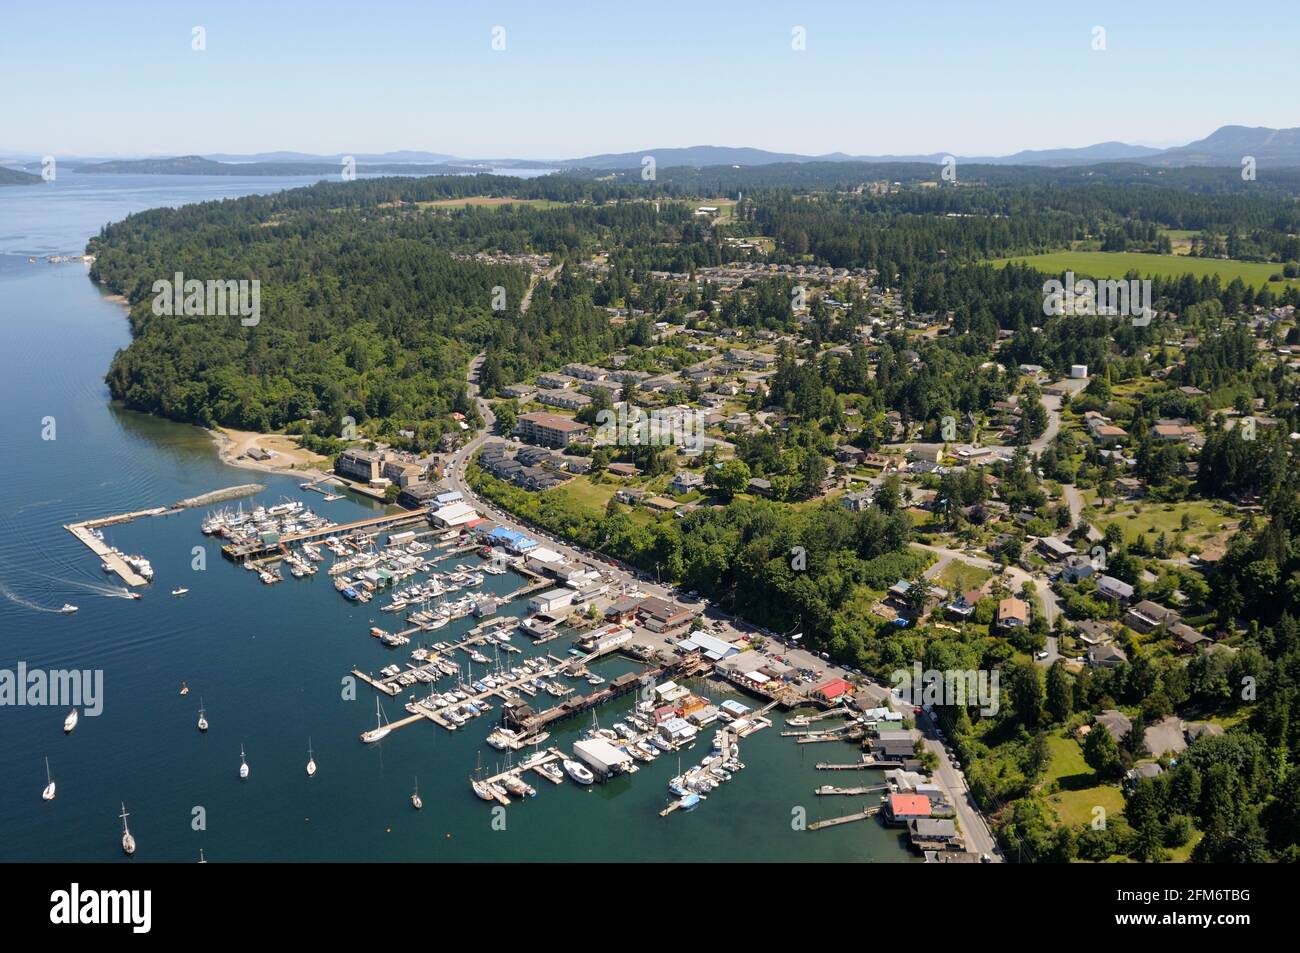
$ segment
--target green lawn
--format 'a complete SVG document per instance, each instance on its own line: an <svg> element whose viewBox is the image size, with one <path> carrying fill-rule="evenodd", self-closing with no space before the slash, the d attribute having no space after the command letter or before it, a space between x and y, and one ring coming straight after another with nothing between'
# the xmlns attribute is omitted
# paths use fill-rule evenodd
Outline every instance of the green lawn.
<svg viewBox="0 0 1300 953"><path fill-rule="evenodd" d="M1011 261L1026 263L1045 273L1059 275L1070 269L1079 277L1120 279L1129 271L1136 271L1143 277L1172 277L1190 273L1197 277L1217 275L1225 285L1239 276L1245 284L1259 288L1268 283L1272 275L1281 273L1283 264L1193 258L1186 256L1120 252L1062 251L1037 255L992 260L992 264L1001 265ZM1300 281L1271 282L1272 289L1277 292L1287 284L1300 286Z"/></svg>
<svg viewBox="0 0 1300 953"><path fill-rule="evenodd" d="M1109 506L1098 508L1092 506L1097 500L1096 490L1085 490L1083 494L1085 502L1084 513L1090 522L1103 532L1109 523L1116 523L1123 529L1126 541L1130 543L1146 532L1153 542L1162 531L1171 538L1181 531L1182 516L1185 512L1190 518L1189 529L1184 532L1184 538L1190 543L1235 527L1237 519L1220 514L1206 501L1193 501L1166 504L1150 502L1124 503L1117 505L1114 513L1109 512Z"/></svg>
<svg viewBox="0 0 1300 953"><path fill-rule="evenodd" d="M580 475L551 491L552 493L565 496L584 507L603 514L608 503L620 485L614 481L599 484L593 483L589 475Z"/></svg>
<svg viewBox="0 0 1300 953"><path fill-rule="evenodd" d="M1044 777L1044 785L1057 781L1060 791L1047 797L1062 823L1076 826L1089 825L1093 820L1095 807L1102 806L1109 820L1122 814L1124 803L1123 795L1117 785L1097 784L1095 772L1085 762L1080 744L1072 738L1065 738L1053 733L1047 740L1052 756Z"/></svg>
<svg viewBox="0 0 1300 953"><path fill-rule="evenodd" d="M945 566L938 574L935 581L956 595L960 581L960 589L964 591L982 586L993 574L992 570L972 565L963 561L954 559Z"/></svg>

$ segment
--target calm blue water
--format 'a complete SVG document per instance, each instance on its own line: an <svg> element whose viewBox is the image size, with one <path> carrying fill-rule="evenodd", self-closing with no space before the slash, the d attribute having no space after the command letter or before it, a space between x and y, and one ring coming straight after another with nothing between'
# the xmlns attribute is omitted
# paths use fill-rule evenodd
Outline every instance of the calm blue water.
<svg viewBox="0 0 1300 953"><path fill-rule="evenodd" d="M907 859L895 835L870 821L815 833L791 830L792 809L803 806L810 820L851 811L857 799L817 799L811 790L833 778L812 768L817 760L848 760L853 749L838 745L797 746L773 728L741 744L748 768L691 813L658 818L677 760L665 756L633 777L588 791L537 781L539 796L508 808L505 831L492 829L490 808L473 797L466 780L480 758L489 767L502 756L484 744L492 714L454 735L424 723L402 729L377 746L362 746L356 735L374 722L374 693L362 684L356 702L342 699L341 681L354 666L370 671L407 660L407 650L388 650L366 634L371 620L396 621L370 606L348 606L325 575L268 586L221 559L216 545L200 534L201 509L110 528L110 542L151 559L157 578L140 602L110 597L96 558L61 528L70 521L151 507L237 483L264 482L263 503L298 497L338 522L376 511L374 504L352 500L330 503L298 488L299 480L224 466L205 432L114 408L101 379L114 353L130 341L124 310L94 287L81 264L28 263L27 256L80 252L100 225L141 209L299 186L312 180L61 175L54 184L0 189L0 383L4 396L0 441L7 478L0 486L0 667L103 669L105 712L63 735L64 709L0 706L0 815L5 821L0 860L120 861L118 804L126 801L142 861L193 861L202 847L210 860L521 860ZM47 755L59 789L54 803L40 800ZM488 588L502 594L520 585L517 576L488 577ZM320 770L312 781L304 773L308 735ZM194 727L202 695L212 727L204 736ZM552 740L566 746L584 725L568 722ZM237 776L241 743L246 748L252 777L242 784ZM607 678L633 666L613 658L597 665ZM416 814L407 800L417 775L425 809ZM195 545L207 548L207 570L190 569ZM471 625L466 619L436 633L449 640ZM40 439L45 417L55 418L57 439ZM391 718L402 717L402 698L383 702ZM600 716L609 725L631 702L625 701ZM81 606L72 617L51 612L66 601ZM195 807L206 812L206 830L192 829ZM191 589L183 599L168 596L179 585ZM568 646L556 640L545 647L561 655Z"/></svg>

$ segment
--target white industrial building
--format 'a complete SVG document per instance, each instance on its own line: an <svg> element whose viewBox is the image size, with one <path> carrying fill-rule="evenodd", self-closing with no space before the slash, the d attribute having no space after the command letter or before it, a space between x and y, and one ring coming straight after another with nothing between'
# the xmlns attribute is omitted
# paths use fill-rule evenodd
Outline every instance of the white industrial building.
<svg viewBox="0 0 1300 953"><path fill-rule="evenodd" d="M470 504L460 501L443 506L433 511L430 515L430 520L433 525L440 527L458 527L473 522L479 518L478 514Z"/></svg>
<svg viewBox="0 0 1300 953"><path fill-rule="evenodd" d="M531 612L548 613L565 608L573 604L576 593L573 589L562 588L550 590L532 597L529 601L529 608Z"/></svg>
<svg viewBox="0 0 1300 953"><path fill-rule="evenodd" d="M579 759L590 767L597 776L603 779L628 770L632 767L633 760L631 756L608 741L601 738L589 738L573 743L573 752Z"/></svg>

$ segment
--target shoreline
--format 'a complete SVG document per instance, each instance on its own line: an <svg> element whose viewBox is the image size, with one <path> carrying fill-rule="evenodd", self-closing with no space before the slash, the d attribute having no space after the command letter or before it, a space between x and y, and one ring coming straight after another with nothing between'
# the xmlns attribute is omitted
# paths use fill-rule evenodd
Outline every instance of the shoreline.
<svg viewBox="0 0 1300 953"><path fill-rule="evenodd" d="M215 442L220 462L232 467L276 474L297 474L310 478L311 482L336 478L331 472L321 469L320 464L329 459L297 447L295 438L283 434L236 431L228 428L202 428ZM271 460L254 460L244 456L253 447L276 454ZM270 445L275 440L293 443L296 449L287 452L285 448ZM304 456L295 459L294 453Z"/></svg>

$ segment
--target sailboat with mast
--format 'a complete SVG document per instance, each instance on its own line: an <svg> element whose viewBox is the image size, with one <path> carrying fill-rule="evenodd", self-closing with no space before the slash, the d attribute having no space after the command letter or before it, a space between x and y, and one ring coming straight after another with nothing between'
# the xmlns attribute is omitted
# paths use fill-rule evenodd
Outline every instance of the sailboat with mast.
<svg viewBox="0 0 1300 953"><path fill-rule="evenodd" d="M308 777L314 777L317 769L312 750L311 740L309 736L309 758L306 767L306 772Z"/></svg>
<svg viewBox="0 0 1300 953"><path fill-rule="evenodd" d="M411 803L416 810L421 810L423 806L422 800L420 797L418 787L418 776L415 780L415 786L413 794L411 796Z"/></svg>
<svg viewBox="0 0 1300 953"><path fill-rule="evenodd" d="M127 818L129 815L125 810L124 802L122 803L120 817L123 822L123 832L121 841L123 852L129 856L136 852L136 842L128 827Z"/></svg>
<svg viewBox="0 0 1300 953"><path fill-rule="evenodd" d="M363 732L360 736L361 741L368 744L378 742L388 735L391 730L391 726L384 715L378 698L376 699L377 724L376 728Z"/></svg>
<svg viewBox="0 0 1300 953"><path fill-rule="evenodd" d="M45 763L47 774L47 785L44 789L42 795L43 800L47 801L51 801L55 798L56 790L56 785L51 778L48 760L46 756Z"/></svg>
<svg viewBox="0 0 1300 953"><path fill-rule="evenodd" d="M199 732L206 732L209 726L208 721L206 718L205 710L201 697L201 703L197 725Z"/></svg>
<svg viewBox="0 0 1300 953"><path fill-rule="evenodd" d="M246 761L245 753L243 745L241 743L241 765L239 769L239 776L241 780L245 780L249 777L250 771L249 767Z"/></svg>

